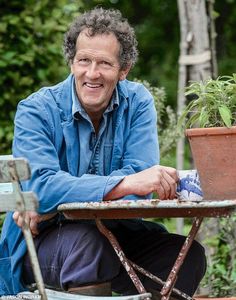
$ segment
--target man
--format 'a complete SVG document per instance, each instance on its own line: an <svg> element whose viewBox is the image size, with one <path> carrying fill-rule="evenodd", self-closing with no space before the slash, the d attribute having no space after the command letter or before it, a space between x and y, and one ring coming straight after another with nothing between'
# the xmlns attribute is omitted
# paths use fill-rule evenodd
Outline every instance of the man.
<svg viewBox="0 0 236 300"><path fill-rule="evenodd" d="M15 133L13 147L14 156L26 157L30 163L32 171L32 179L21 184L24 190L33 190L39 197L39 214L29 213L28 220L32 231L35 236L35 243L45 284L80 294L88 294L93 290L95 294L109 295L112 290L125 295L136 293L135 289L106 238L101 235L93 222L83 221L70 222L55 212L59 204L77 201L104 201L125 198L129 199L150 198L152 193L156 192L160 199L175 199L178 177L175 169L158 165L159 157L156 127L156 115L152 95L140 84L128 81L126 77L137 58L137 43L134 31L118 11L96 8L76 18L65 37L64 52L71 69L71 75L64 81L55 86L43 88L19 103L15 119ZM168 233L161 225L139 220L106 221L107 226L116 236L128 258L165 280L184 241L184 237ZM4 225L1 242L1 257L0 264L8 264L8 271L4 273L0 268L0 290L2 294L14 294L24 289L26 284L34 282L29 260L20 228L22 221L20 215L16 212L7 216ZM194 293L205 271L205 258L203 249L196 241L192 247L178 277L176 287L190 295ZM158 285L146 278L142 278L147 291L161 290ZM39 222L48 218L49 221Z"/></svg>

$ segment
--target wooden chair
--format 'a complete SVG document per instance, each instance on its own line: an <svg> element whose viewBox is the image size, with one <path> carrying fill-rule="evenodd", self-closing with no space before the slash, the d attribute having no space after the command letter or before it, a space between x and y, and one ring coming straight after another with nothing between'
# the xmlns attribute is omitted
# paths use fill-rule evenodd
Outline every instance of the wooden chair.
<svg viewBox="0 0 236 300"><path fill-rule="evenodd" d="M32 235L29 227L25 219L25 215L26 211L37 211L38 205L38 200L36 195L32 192L22 192L20 186L20 181L29 179L31 175L30 168L27 160L23 158L14 158L10 155L0 156L0 212L15 211L19 211L23 218L23 224L22 228L31 262L32 267L38 291L38 299L37 294L29 292L24 292L15 297L15 299L30 299L53 300L60 300L64 299L71 300L87 300L92 299L109 300L113 299L126 300L136 300L151 299L151 293L144 293L137 295L128 296L108 297L87 296L70 294L70 293L46 289L43 280L36 252ZM3 299L9 299L8 295L0 298Z"/></svg>

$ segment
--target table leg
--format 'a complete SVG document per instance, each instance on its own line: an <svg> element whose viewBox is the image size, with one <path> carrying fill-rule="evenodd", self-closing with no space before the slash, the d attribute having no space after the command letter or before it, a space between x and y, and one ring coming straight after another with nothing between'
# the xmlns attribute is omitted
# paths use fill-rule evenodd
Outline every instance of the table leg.
<svg viewBox="0 0 236 300"><path fill-rule="evenodd" d="M203 217L198 217L200 218L195 218L190 231L181 249L174 265L165 283L161 279L127 259L117 240L113 234L105 226L100 219L96 219L96 224L100 232L106 236L109 241L134 284L140 294L146 292L144 287L134 270L135 269L144 275L148 277L158 283L162 285L161 293L162 297L161 300L168 300L173 290L177 295L189 300L193 299L191 297L175 288L174 287L175 281L176 283L178 273L190 248L199 229L203 219Z"/></svg>
<svg viewBox="0 0 236 300"><path fill-rule="evenodd" d="M138 265L133 262L129 260L129 262L135 270L139 272L145 276L149 278L161 286L164 286L165 282L161 279L145 269L144 269ZM172 291L177 295L180 296L181 299L192 300L192 297L191 297L183 292L174 287Z"/></svg>
<svg viewBox="0 0 236 300"><path fill-rule="evenodd" d="M162 296L161 300L168 300L170 296L177 278L178 273L180 268L183 263L186 256L190 248L199 229L203 219L203 217L198 217L196 218L195 218L190 231L181 249L173 267L161 291Z"/></svg>
<svg viewBox="0 0 236 300"><path fill-rule="evenodd" d="M104 225L101 220L96 218L96 224L100 232L107 237L107 238L111 244L120 260L124 267L134 284L140 294L145 293L146 293L146 291L142 283L129 262L119 244L117 240L110 230L107 229ZM150 300L150 298L148 298L145 300Z"/></svg>

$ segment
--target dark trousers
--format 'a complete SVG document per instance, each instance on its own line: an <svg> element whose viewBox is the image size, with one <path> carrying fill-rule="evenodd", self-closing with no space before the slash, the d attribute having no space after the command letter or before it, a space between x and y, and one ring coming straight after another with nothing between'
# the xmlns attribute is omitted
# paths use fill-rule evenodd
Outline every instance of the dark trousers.
<svg viewBox="0 0 236 300"><path fill-rule="evenodd" d="M92 222L63 222L43 230L35 239L35 243L44 280L46 284L66 290L72 287L77 287L88 284L111 281L113 290L124 295L137 293L136 289L120 262L109 242L98 230ZM166 279L185 240L183 236L168 233L161 225L150 222L138 220L122 220L118 221L104 221L106 225L115 235L126 255L129 259L164 280ZM206 270L206 261L203 247L195 240L192 246L179 273L177 281L175 286L182 291L192 296L197 288ZM24 261L24 268L23 272L24 280L26 284L34 282L34 280L28 256L26 255ZM147 290L152 289L160 290L160 286L144 276L140 275L139 277Z"/></svg>

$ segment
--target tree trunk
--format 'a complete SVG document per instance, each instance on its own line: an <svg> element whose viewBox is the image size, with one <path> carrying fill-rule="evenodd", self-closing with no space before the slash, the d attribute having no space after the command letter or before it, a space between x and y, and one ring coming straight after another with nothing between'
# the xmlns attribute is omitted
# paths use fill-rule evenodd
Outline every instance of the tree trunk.
<svg viewBox="0 0 236 300"><path fill-rule="evenodd" d="M215 33L214 20L211 19L212 15L214 0L209 0L210 2L208 9L210 17L207 15L206 2L205 0L178 0L178 5L180 25L180 47L179 68L178 91L178 99L177 112L179 117L186 103L184 92L184 89L190 80L197 80L197 81L206 79L210 77L216 77L217 69L215 51ZM201 241L208 236L211 236L217 233L218 225L218 220L214 219L210 219L210 221L205 221L201 228L198 238ZM184 169L184 153L185 139L181 138L178 143L176 156L177 164L177 169ZM208 263L210 263L213 249L205 246ZM178 219L177 227L179 232L180 222ZM200 293L209 291L201 289Z"/></svg>

